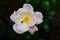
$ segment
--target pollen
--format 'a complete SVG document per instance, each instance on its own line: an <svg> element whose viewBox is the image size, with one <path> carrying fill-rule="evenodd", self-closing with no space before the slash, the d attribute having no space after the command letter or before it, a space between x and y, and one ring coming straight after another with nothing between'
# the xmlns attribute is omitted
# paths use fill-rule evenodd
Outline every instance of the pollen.
<svg viewBox="0 0 60 40"><path fill-rule="evenodd" d="M23 21L27 23L29 23L30 19L29 17L24 17Z"/></svg>
<svg viewBox="0 0 60 40"><path fill-rule="evenodd" d="M26 13L22 14L22 19L23 23L29 24L30 23L32 18L31 15L30 15Z"/></svg>

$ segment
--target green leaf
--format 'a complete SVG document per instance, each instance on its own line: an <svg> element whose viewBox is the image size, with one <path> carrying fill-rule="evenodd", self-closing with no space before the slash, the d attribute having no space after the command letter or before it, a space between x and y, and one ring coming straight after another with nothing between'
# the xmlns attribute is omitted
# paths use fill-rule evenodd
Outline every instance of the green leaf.
<svg viewBox="0 0 60 40"><path fill-rule="evenodd" d="M29 40L31 36L29 33L25 33L24 35L23 33L24 38L27 40Z"/></svg>
<svg viewBox="0 0 60 40"><path fill-rule="evenodd" d="M41 5L43 10L48 13L50 10L50 5L49 1L42 1Z"/></svg>
<svg viewBox="0 0 60 40"><path fill-rule="evenodd" d="M45 28L46 32L49 32L50 28L48 27L46 30Z"/></svg>
<svg viewBox="0 0 60 40"><path fill-rule="evenodd" d="M33 0L33 2L35 5L39 4L40 0Z"/></svg>
<svg viewBox="0 0 60 40"><path fill-rule="evenodd" d="M49 25L46 23L43 25L46 32L50 31L49 30Z"/></svg>
<svg viewBox="0 0 60 40"><path fill-rule="evenodd" d="M48 28L48 24L45 23L44 25L44 29L47 29Z"/></svg>
<svg viewBox="0 0 60 40"><path fill-rule="evenodd" d="M13 25L13 23L10 19L9 21L10 25Z"/></svg>
<svg viewBox="0 0 60 40"><path fill-rule="evenodd" d="M44 23L48 23L50 21L46 18L44 18Z"/></svg>
<svg viewBox="0 0 60 40"><path fill-rule="evenodd" d="M39 7L41 4L40 5L41 0L31 0L31 4L33 5L35 11L39 11Z"/></svg>
<svg viewBox="0 0 60 40"><path fill-rule="evenodd" d="M54 10L56 8L57 0L50 0L51 6L51 10Z"/></svg>
<svg viewBox="0 0 60 40"><path fill-rule="evenodd" d="M57 0L51 0L52 5L53 4L56 4Z"/></svg>
<svg viewBox="0 0 60 40"><path fill-rule="evenodd" d="M40 40L40 36L38 32L35 32L34 37L36 40Z"/></svg>
<svg viewBox="0 0 60 40"><path fill-rule="evenodd" d="M30 3L30 0L27 0L24 2L29 3Z"/></svg>
<svg viewBox="0 0 60 40"><path fill-rule="evenodd" d="M48 15L53 16L55 15L55 12L54 11L50 11L48 14Z"/></svg>
<svg viewBox="0 0 60 40"><path fill-rule="evenodd" d="M52 20L53 18L53 16L48 16L47 18L48 20Z"/></svg>
<svg viewBox="0 0 60 40"><path fill-rule="evenodd" d="M16 33L11 29L9 33L9 35L8 39L12 39L16 37Z"/></svg>

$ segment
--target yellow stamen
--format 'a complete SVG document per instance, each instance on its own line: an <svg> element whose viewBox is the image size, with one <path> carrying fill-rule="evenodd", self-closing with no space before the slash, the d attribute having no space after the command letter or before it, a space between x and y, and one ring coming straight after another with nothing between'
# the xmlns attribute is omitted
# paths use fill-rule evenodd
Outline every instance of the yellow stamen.
<svg viewBox="0 0 60 40"><path fill-rule="evenodd" d="M22 15L22 19L23 23L28 23L26 24L30 23L32 18L31 15L27 14L28 13L23 13Z"/></svg>
<svg viewBox="0 0 60 40"><path fill-rule="evenodd" d="M29 23L30 19L29 17L25 17L23 20L24 22Z"/></svg>

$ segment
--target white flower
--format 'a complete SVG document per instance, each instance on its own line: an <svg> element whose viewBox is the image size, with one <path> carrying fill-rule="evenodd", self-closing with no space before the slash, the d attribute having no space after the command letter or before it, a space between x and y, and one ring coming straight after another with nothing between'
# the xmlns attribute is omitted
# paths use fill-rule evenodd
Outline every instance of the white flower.
<svg viewBox="0 0 60 40"><path fill-rule="evenodd" d="M10 19L14 22L16 23L13 25L13 27L14 31L19 34L23 34L24 32L28 31L32 34L35 34L33 33L39 29L34 25L37 25L43 22L43 16L41 12L34 12L33 7L29 4L24 4L22 8L20 8L16 11L14 11L14 12L10 17Z"/></svg>

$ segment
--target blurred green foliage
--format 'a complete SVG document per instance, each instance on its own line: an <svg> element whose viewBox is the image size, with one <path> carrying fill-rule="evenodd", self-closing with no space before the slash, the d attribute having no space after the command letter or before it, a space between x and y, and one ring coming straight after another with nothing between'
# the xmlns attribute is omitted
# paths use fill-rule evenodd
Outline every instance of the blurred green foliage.
<svg viewBox="0 0 60 40"><path fill-rule="evenodd" d="M41 5L44 11L48 13L50 10L50 5L49 1L42 1Z"/></svg>
<svg viewBox="0 0 60 40"><path fill-rule="evenodd" d="M37 40L40 40L40 37L39 32L35 32L34 38Z"/></svg>
<svg viewBox="0 0 60 40"><path fill-rule="evenodd" d="M30 40L31 36L29 33L27 33L23 34L23 35L25 39L26 40Z"/></svg>

